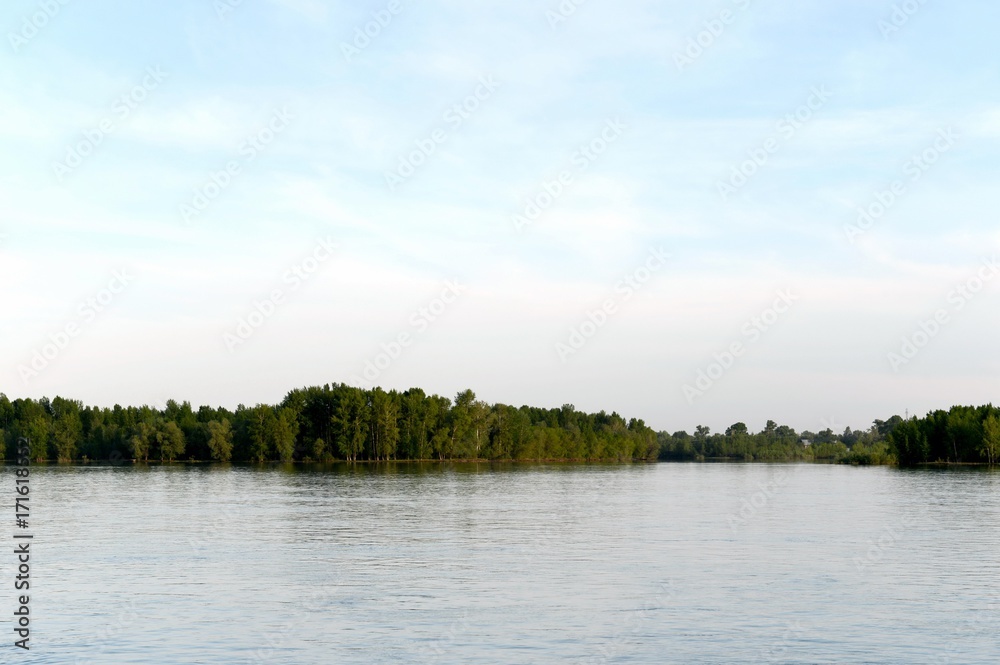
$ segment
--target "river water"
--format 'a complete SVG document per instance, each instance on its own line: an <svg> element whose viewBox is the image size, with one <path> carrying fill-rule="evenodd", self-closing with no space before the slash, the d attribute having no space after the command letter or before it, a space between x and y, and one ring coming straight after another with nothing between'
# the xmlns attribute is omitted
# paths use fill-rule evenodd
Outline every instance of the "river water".
<svg viewBox="0 0 1000 665"><path fill-rule="evenodd" d="M31 478L31 652L7 648L4 662L59 663L793 663L1000 663L1000 474L983 470L920 471L800 464L498 465L398 465L315 467L34 467ZM13 645L14 556L3 556L4 631Z"/></svg>

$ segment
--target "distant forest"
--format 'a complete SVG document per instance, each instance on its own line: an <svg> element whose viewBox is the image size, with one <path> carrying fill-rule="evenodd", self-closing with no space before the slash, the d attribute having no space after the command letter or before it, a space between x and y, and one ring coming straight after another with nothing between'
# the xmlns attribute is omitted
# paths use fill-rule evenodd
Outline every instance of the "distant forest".
<svg viewBox="0 0 1000 665"><path fill-rule="evenodd" d="M876 420L868 430L800 432L769 420L762 431L752 434L744 423L736 423L721 434L700 425L694 432L656 433L641 420L603 412L588 414L567 405L554 409L484 403L467 389L451 400L416 388L401 392L334 384L293 390L277 405L238 406L235 411L168 401L162 410L148 406L99 408L61 397L12 400L0 392L0 441L6 445L6 459L13 459L18 438L28 438L33 461L169 461L308 462L408 460L487 460L702 461L712 459L775 461L823 461L854 464L997 463L1000 458L1000 409L990 405L931 412L924 418Z"/></svg>
<svg viewBox="0 0 1000 665"><path fill-rule="evenodd" d="M996 464L1000 459L1000 408L989 405L980 407L956 406L947 411L937 410L922 418L904 419L897 415L885 421L875 420L870 428L864 431L847 428L839 435L828 429L818 432L798 432L769 420L762 432L751 434L744 423L736 423L723 434L710 434L708 428L698 427L693 435L681 431L671 435L658 433L659 458L666 460L699 460L719 458L767 461L794 460L826 461L862 465L896 464L910 466L931 463L955 463Z"/></svg>

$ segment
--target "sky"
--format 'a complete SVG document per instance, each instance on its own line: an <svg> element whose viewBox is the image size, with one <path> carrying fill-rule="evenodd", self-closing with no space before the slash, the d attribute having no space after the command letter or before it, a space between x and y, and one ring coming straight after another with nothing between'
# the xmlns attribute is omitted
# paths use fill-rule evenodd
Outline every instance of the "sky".
<svg viewBox="0 0 1000 665"><path fill-rule="evenodd" d="M1000 67L995 34L1000 8L994 1L728 0L693 3L635 0L461 1L183 0L145 2L9 0L0 13L0 273L4 305L0 326L0 391L12 398L62 395L98 405L161 405L168 399L223 406L279 402L291 388L335 382L403 390L416 386L450 397L468 387L489 403L615 411L666 431L745 423L755 432L769 419L803 430L867 428L874 419L997 400L1000 393L997 184L1000 137Z"/></svg>

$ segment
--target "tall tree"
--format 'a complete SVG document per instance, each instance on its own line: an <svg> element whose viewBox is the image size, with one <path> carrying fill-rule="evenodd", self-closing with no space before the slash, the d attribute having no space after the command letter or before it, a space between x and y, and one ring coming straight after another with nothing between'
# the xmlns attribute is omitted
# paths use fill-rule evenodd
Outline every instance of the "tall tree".
<svg viewBox="0 0 1000 665"><path fill-rule="evenodd" d="M209 434L208 445L212 459L216 461L220 461L225 462L230 460L232 456L233 446L233 433L230 421L224 417L221 422L214 420L209 421L207 425Z"/></svg>
<svg viewBox="0 0 1000 665"><path fill-rule="evenodd" d="M151 445L154 435L154 429L148 422L139 422L133 429L128 440L128 451L134 460L141 461L148 461Z"/></svg>
<svg viewBox="0 0 1000 665"><path fill-rule="evenodd" d="M900 464L906 466L924 463L928 461L929 448L926 435L923 433L915 420L906 420L894 427L888 436L889 441Z"/></svg>
<svg viewBox="0 0 1000 665"><path fill-rule="evenodd" d="M272 407L264 404L260 404L248 410L246 427L249 459L256 462L263 462L273 458L274 448L275 432L277 421Z"/></svg>
<svg viewBox="0 0 1000 665"><path fill-rule="evenodd" d="M0 393L0 447L5 443L3 433L9 433L13 424L15 412L13 404L4 393ZM11 459L17 455L8 455Z"/></svg>
<svg viewBox="0 0 1000 665"><path fill-rule="evenodd" d="M482 457L484 449L488 442L488 438L490 423L491 408L486 402L479 400L474 400L470 406L469 412L470 418L470 439L473 446L473 457L478 459Z"/></svg>
<svg viewBox="0 0 1000 665"><path fill-rule="evenodd" d="M475 400L475 393L471 390L465 390L456 395L455 402L449 415L448 425L449 429L451 455L467 458L472 457L471 451L473 447L471 443L473 427L473 407Z"/></svg>
<svg viewBox="0 0 1000 665"><path fill-rule="evenodd" d="M331 427L338 451L347 461L356 461L363 451L366 433L365 424L366 401L363 392L359 389L344 386L337 390L337 398L331 418Z"/></svg>
<svg viewBox="0 0 1000 665"><path fill-rule="evenodd" d="M52 440L56 459L63 462L71 461L75 458L78 443L82 440L83 428L80 413L82 406L80 402L72 401L57 397L52 402L53 419Z"/></svg>
<svg viewBox="0 0 1000 665"><path fill-rule="evenodd" d="M278 411L273 430L273 441L272 446L281 462L290 462L293 458L296 446L296 442L299 426L295 410L290 407L283 407Z"/></svg>
<svg viewBox="0 0 1000 665"><path fill-rule="evenodd" d="M981 450L981 454L986 457L990 465L994 465L1000 458L1000 419L996 414L992 414L984 421L983 428L983 444Z"/></svg>
<svg viewBox="0 0 1000 665"><path fill-rule="evenodd" d="M172 461L185 452L185 438L183 432L176 422L165 420L160 420L157 424L155 430L155 440L158 448L161 461Z"/></svg>

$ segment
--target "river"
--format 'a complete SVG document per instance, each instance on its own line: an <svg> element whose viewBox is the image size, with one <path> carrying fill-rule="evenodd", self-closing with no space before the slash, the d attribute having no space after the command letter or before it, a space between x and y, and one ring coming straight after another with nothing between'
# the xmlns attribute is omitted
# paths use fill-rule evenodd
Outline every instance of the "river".
<svg viewBox="0 0 1000 665"><path fill-rule="evenodd" d="M16 661L30 663L712 663L1000 663L1000 473L981 470L906 470L806 464L450 465L402 464L324 467L42 466L32 467L31 651ZM14 555L2 557L8 608L15 608ZM4 614L10 645L15 638L9 610Z"/></svg>

